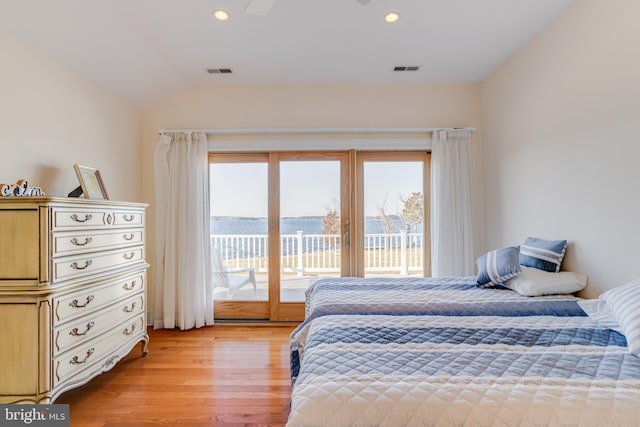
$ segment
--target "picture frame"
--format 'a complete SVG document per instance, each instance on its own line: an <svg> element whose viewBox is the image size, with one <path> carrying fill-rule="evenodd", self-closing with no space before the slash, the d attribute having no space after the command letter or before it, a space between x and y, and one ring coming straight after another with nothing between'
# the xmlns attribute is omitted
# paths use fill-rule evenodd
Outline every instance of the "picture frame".
<svg viewBox="0 0 640 427"><path fill-rule="evenodd" d="M83 194L86 199L99 200L110 200L99 170L91 167L77 164L74 164L74 168Z"/></svg>

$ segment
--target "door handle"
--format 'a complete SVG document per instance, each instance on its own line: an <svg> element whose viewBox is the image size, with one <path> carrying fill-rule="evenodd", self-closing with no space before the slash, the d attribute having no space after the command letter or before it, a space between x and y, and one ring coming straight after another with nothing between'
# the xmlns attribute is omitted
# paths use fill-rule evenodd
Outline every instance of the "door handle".
<svg viewBox="0 0 640 427"><path fill-rule="evenodd" d="M344 237L344 242L345 248L349 249L350 247L350 232L348 231L344 234L343 239Z"/></svg>

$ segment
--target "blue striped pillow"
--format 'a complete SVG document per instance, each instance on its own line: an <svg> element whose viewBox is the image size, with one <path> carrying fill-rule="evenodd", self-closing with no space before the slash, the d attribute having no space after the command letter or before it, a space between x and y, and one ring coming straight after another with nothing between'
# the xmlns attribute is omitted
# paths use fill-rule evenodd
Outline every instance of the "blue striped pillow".
<svg viewBox="0 0 640 427"><path fill-rule="evenodd" d="M552 241L528 237L522 246L520 246L520 264L524 266L551 272L559 272L566 251L567 241L563 240Z"/></svg>
<svg viewBox="0 0 640 427"><path fill-rule="evenodd" d="M626 339L629 350L632 354L640 355L640 310L637 308L640 307L640 278L620 287L614 288L607 291L600 296L601 300L605 301L607 306L611 311L619 324Z"/></svg>
<svg viewBox="0 0 640 427"><path fill-rule="evenodd" d="M519 259L519 247L512 246L491 251L478 258L476 262L478 269L477 286L485 288L504 288L503 283L521 273L521 269Z"/></svg>

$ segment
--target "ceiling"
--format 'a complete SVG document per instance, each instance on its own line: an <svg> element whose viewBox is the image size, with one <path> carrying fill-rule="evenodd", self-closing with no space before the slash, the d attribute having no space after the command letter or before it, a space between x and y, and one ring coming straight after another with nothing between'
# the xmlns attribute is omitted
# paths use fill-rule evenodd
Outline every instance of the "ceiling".
<svg viewBox="0 0 640 427"><path fill-rule="evenodd" d="M318 83L481 82L576 0L372 0L365 7L354 0L276 0L267 15L259 16L243 13L248 0L0 0L0 26L91 80L140 107L146 107L193 86L206 84L265 83ZM213 19L211 13L215 8L229 11L230 18L224 22ZM397 23L385 23L383 15L392 9L401 15ZM206 68L232 68L233 74L208 74ZM419 71L393 72L394 66L420 66Z"/></svg>

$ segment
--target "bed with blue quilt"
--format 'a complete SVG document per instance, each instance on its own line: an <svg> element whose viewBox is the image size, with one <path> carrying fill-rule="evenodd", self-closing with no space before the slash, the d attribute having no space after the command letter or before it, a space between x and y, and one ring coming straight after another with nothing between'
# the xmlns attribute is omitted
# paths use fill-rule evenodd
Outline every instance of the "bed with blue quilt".
<svg viewBox="0 0 640 427"><path fill-rule="evenodd" d="M504 309L504 301L509 303L511 313L518 309L528 311L532 306L543 304L549 309L545 303L549 301L564 301L577 300L574 295L550 295L533 299L508 290L495 288L481 288L476 285L476 276L463 277L426 278L418 277L390 278L367 278L347 277L325 278L317 280L308 287L305 293L305 319L309 320L313 318L330 314L392 314L396 315L419 314L445 314L454 309L457 315L466 308L472 313L486 313L491 314Z"/></svg>
<svg viewBox="0 0 640 427"><path fill-rule="evenodd" d="M629 352L624 334L603 326L584 312L578 299L570 295L528 298L509 290L476 288L473 278L399 279L380 281L369 279L330 279L316 282L307 293L307 319L293 332L291 344L293 389L288 427L306 426L640 426L640 357Z"/></svg>

